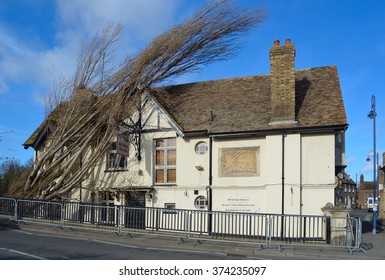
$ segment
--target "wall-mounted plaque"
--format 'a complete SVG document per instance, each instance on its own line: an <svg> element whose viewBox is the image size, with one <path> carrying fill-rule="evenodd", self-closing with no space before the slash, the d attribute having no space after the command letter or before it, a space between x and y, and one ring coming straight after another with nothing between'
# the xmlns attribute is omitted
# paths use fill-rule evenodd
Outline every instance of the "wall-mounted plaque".
<svg viewBox="0 0 385 280"><path fill-rule="evenodd" d="M259 176L259 147L241 147L237 148L221 148L219 151L219 177L240 177L255 176Z"/></svg>

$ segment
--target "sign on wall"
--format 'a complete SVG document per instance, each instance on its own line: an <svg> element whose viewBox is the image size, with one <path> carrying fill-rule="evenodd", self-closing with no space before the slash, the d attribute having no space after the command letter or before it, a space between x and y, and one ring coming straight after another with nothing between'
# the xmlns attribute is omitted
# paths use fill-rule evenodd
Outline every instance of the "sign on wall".
<svg viewBox="0 0 385 280"><path fill-rule="evenodd" d="M238 177L255 176L259 176L259 147L241 147L237 148L221 148L219 151L219 177Z"/></svg>
<svg viewBox="0 0 385 280"><path fill-rule="evenodd" d="M223 200L220 205L220 209L221 211L234 212L255 212L256 210L256 202L250 198L245 196L241 196L237 197L229 197Z"/></svg>
<svg viewBox="0 0 385 280"><path fill-rule="evenodd" d="M129 143L126 139L126 138L121 136L117 136L117 154L127 157L129 156Z"/></svg>

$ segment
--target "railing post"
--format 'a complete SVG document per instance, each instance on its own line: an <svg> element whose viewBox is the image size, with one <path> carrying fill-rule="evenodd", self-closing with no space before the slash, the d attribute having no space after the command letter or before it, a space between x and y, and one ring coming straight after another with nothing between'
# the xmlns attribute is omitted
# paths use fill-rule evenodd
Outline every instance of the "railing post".
<svg viewBox="0 0 385 280"><path fill-rule="evenodd" d="M120 234L122 229L123 211L122 212L123 206L121 205L119 206L118 207L118 232L120 236Z"/></svg>
<svg viewBox="0 0 385 280"><path fill-rule="evenodd" d="M60 221L61 227L64 231L64 225L65 227L64 222L64 207L63 203L60 203Z"/></svg>
<svg viewBox="0 0 385 280"><path fill-rule="evenodd" d="M326 219L326 242L327 244L331 244L331 233L332 235L331 220L333 218L329 217L324 218Z"/></svg>
<svg viewBox="0 0 385 280"><path fill-rule="evenodd" d="M360 218L359 217L355 220L357 220L357 225L356 229L357 233L357 248L360 248L361 247L362 239L362 222Z"/></svg>
<svg viewBox="0 0 385 280"><path fill-rule="evenodd" d="M307 227L306 221L306 217L303 217L303 241L305 244L306 240L306 225Z"/></svg>
<svg viewBox="0 0 385 280"><path fill-rule="evenodd" d="M265 231L266 241L266 245L270 245L271 243L271 216L270 218L268 214L265 219Z"/></svg>
<svg viewBox="0 0 385 280"><path fill-rule="evenodd" d="M160 210L158 207L156 210L156 223L155 228L157 232L159 230L159 226L160 220L159 222L160 214Z"/></svg>
<svg viewBox="0 0 385 280"><path fill-rule="evenodd" d="M17 223L17 219L18 207L18 203L17 199L14 199L15 203L14 208L14 219Z"/></svg>
<svg viewBox="0 0 385 280"><path fill-rule="evenodd" d="M185 226L184 224L185 230L185 238L186 240L190 238L191 236L191 215L192 215L191 211L186 211L184 216L185 222Z"/></svg>

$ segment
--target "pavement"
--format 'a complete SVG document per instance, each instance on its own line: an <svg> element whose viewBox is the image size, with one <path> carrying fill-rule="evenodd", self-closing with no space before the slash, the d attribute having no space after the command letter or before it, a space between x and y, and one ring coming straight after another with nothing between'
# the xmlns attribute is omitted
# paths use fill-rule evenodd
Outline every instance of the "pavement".
<svg viewBox="0 0 385 280"><path fill-rule="evenodd" d="M371 221L363 221L362 244L361 248L351 251L345 248L328 247L324 246L320 247L295 246L285 245L280 247L271 245L260 247L255 244L245 243L204 240L199 241L190 239L186 239L175 236L159 234L148 234L132 233L129 235L116 234L107 232L83 229L71 229L65 230L58 228L54 228L50 225L45 225L30 223L23 223L17 224L5 218L0 218L0 227L7 227L16 230L21 230L33 233L47 234L65 236L72 236L77 238L94 239L146 248L160 248L172 250L185 250L225 254L231 257L250 259L277 259L282 260L286 259L297 260L385 260L385 227L381 221L377 221L377 233L373 234Z"/></svg>

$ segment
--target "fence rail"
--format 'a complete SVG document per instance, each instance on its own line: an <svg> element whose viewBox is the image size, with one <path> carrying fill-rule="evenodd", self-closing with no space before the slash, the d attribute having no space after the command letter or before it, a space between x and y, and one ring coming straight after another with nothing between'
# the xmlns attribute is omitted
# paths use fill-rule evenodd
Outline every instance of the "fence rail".
<svg viewBox="0 0 385 280"><path fill-rule="evenodd" d="M16 203L16 199L12 198L0 198L0 215L5 216L13 220L15 220L17 215L16 213L17 209Z"/></svg>
<svg viewBox="0 0 385 280"><path fill-rule="evenodd" d="M286 246L318 246L341 247L351 250L359 249L361 245L361 219L352 217L340 217L268 214L189 210L184 209L142 208L88 204L71 202L43 201L0 197L0 215L8 218L17 222L26 222L48 224L65 229L72 228L83 228L113 232L126 235L131 233L154 234L170 234L180 238L189 239L196 241L205 240L235 241L256 244L260 247L271 245Z"/></svg>

